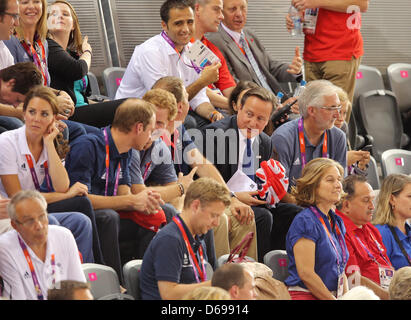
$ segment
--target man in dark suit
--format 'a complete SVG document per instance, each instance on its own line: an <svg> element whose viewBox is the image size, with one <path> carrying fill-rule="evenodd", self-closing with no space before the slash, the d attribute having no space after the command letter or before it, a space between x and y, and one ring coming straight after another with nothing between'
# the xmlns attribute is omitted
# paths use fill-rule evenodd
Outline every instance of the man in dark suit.
<svg viewBox="0 0 411 320"><path fill-rule="evenodd" d="M210 33L207 38L220 49L227 63L230 72L236 81L243 80L252 81L269 90L276 94L281 90L280 82L293 82L302 80L302 59L300 56L299 47L296 47L295 56L291 64L283 63L272 59L254 32L247 28L244 28L247 18L247 12L248 0L224 0L223 9L224 18L219 28L219 32Z"/></svg>
<svg viewBox="0 0 411 320"><path fill-rule="evenodd" d="M273 146L270 138L263 131L277 105L276 99L272 93L263 88L255 88L249 90L243 95L240 108L237 115L231 116L206 126L203 131L203 152L219 171L227 183L239 170L249 176L251 180L255 179L255 172L262 161L266 161L273 157ZM257 244L259 260L271 249L285 249L285 237L294 216L302 209L296 205L287 203L278 203L275 208L269 209L265 206L265 202L255 198L257 191L251 192L235 192L236 197L242 202L252 206L255 217L257 232ZM273 225L267 223L267 215L272 216ZM270 232L272 236L270 244Z"/></svg>

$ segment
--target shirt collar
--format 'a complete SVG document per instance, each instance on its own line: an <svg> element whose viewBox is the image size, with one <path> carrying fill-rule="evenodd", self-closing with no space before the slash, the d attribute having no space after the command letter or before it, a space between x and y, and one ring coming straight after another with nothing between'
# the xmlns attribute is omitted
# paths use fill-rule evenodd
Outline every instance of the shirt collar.
<svg viewBox="0 0 411 320"><path fill-rule="evenodd" d="M205 235L197 235L193 238L192 234L191 233L186 225L184 221L180 216L180 213L178 216L180 220L187 235L189 241L191 245L194 252L197 252L198 249L201 244L201 240L203 240L204 236Z"/></svg>
<svg viewBox="0 0 411 320"><path fill-rule="evenodd" d="M245 33L242 31L239 33L230 29L226 26L225 26L223 22L221 22L221 25L226 32L230 35L237 44L239 44L241 35Z"/></svg>
<svg viewBox="0 0 411 320"><path fill-rule="evenodd" d="M335 210L336 214L341 217L344 223L347 232L351 232L355 231L362 230L362 228L360 228L356 225L353 222L346 214L342 212L337 209Z"/></svg>
<svg viewBox="0 0 411 320"><path fill-rule="evenodd" d="M119 153L117 148L115 144L111 133L111 129L110 126L107 126L107 132L109 145L110 151L110 159L116 159L126 157L128 156L128 152L127 152L120 154ZM104 131L104 128L103 129Z"/></svg>

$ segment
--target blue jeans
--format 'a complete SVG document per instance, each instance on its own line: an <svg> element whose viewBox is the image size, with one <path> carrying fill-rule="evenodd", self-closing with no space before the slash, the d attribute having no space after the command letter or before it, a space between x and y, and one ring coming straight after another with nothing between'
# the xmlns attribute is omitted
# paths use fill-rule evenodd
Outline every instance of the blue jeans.
<svg viewBox="0 0 411 320"><path fill-rule="evenodd" d="M49 213L49 219L49 221L54 219L50 219L51 218L55 218L58 222L57 224L67 228L71 231L76 241L78 248L82 255L84 263L94 263L92 235L92 225L90 219L82 213L74 212L62 212L60 213ZM52 224L56 224L56 221L52 221Z"/></svg>
<svg viewBox="0 0 411 320"><path fill-rule="evenodd" d="M21 127L22 125L23 127L23 122L19 119L14 117L4 116L0 116L0 133L5 132L3 131L13 130Z"/></svg>

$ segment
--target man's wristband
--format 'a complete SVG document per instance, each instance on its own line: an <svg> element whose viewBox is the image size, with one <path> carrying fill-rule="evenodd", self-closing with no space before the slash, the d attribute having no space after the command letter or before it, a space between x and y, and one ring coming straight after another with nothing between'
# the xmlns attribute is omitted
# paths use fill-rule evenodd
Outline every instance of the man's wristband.
<svg viewBox="0 0 411 320"><path fill-rule="evenodd" d="M213 120L216 114L219 114L219 112L215 110L211 112L210 111L209 117L209 119L212 123L213 121Z"/></svg>
<svg viewBox="0 0 411 320"><path fill-rule="evenodd" d="M91 55L92 55L92 54L91 50L87 50L89 49L85 50L84 49L83 54L87 52Z"/></svg>
<svg viewBox="0 0 411 320"><path fill-rule="evenodd" d="M180 192L180 196L184 195L185 191L184 187L182 183L177 183L178 187L179 185Z"/></svg>

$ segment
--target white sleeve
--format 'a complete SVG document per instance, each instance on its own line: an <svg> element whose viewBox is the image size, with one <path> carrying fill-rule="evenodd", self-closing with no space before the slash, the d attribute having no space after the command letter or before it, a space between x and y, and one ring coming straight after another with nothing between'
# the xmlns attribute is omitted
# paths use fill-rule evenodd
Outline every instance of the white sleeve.
<svg viewBox="0 0 411 320"><path fill-rule="evenodd" d="M4 291L3 295L7 297L11 296L13 300L24 300L28 299L27 294L24 287L21 275L19 273L19 269L13 264L15 260L11 256L11 252L7 249L3 243L0 246L0 275L3 279L4 285Z"/></svg>
<svg viewBox="0 0 411 320"><path fill-rule="evenodd" d="M204 87L204 88L200 90L195 97L191 99L189 103L191 108L193 109L193 111L200 105L203 103L210 103L210 101L206 93L206 87Z"/></svg>
<svg viewBox="0 0 411 320"><path fill-rule="evenodd" d="M67 279L64 280L74 280L82 282L86 282L86 281L81 265L80 257L78 248L73 235L67 228L65 234L66 234L64 243L66 248L67 258Z"/></svg>
<svg viewBox="0 0 411 320"><path fill-rule="evenodd" d="M18 161L17 156L15 150L13 146L13 143L8 136L4 136L0 135L0 175L13 175L13 174L17 175L18 173Z"/></svg>

